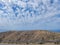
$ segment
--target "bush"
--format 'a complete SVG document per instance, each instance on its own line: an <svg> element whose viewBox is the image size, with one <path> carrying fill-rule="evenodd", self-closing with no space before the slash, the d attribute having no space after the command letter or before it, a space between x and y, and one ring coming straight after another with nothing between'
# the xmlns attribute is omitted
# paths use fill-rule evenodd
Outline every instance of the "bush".
<svg viewBox="0 0 60 45"><path fill-rule="evenodd" d="M2 42L2 38L0 38L0 44Z"/></svg>
<svg viewBox="0 0 60 45"><path fill-rule="evenodd" d="M60 44L60 42L54 42L54 44Z"/></svg>
<svg viewBox="0 0 60 45"><path fill-rule="evenodd" d="M44 44L44 42L39 42L41 43L37 43L40 44Z"/></svg>

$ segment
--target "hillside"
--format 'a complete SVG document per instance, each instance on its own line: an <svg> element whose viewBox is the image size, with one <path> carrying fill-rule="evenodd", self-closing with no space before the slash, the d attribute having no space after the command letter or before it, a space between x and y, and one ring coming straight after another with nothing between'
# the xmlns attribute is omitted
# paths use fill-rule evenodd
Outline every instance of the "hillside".
<svg viewBox="0 0 60 45"><path fill-rule="evenodd" d="M6 43L44 43L49 42L49 43L53 42L56 43L56 42L60 43L60 33L51 32L47 31L37 30L33 31L13 31L1 32L0 35L0 42L3 43L1 42Z"/></svg>

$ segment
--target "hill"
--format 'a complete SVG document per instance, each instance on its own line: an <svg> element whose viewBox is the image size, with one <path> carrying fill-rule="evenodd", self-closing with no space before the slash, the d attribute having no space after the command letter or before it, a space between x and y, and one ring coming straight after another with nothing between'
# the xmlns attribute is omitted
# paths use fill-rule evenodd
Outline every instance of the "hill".
<svg viewBox="0 0 60 45"><path fill-rule="evenodd" d="M50 43L54 42L52 43L60 43L60 33L51 32L47 31L37 30L33 30L35 31L13 31L1 32L0 35L0 42L3 43L28 43L26 44L31 43L40 43L38 44L43 43L48 43L46 42Z"/></svg>

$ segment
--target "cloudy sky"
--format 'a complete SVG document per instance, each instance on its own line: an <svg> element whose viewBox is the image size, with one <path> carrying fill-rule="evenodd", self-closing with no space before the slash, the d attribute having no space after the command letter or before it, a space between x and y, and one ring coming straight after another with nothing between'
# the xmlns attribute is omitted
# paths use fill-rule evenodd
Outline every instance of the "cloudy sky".
<svg viewBox="0 0 60 45"><path fill-rule="evenodd" d="M0 31L5 30L3 31L8 30L35 30L33 29L38 30L60 30L60 0L36 0L38 1L34 0L0 0Z"/></svg>

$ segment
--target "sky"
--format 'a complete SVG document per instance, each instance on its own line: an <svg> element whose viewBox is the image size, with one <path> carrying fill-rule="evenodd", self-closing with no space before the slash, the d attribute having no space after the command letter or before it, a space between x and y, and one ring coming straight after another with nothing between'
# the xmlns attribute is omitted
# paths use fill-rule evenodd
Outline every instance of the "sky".
<svg viewBox="0 0 60 45"><path fill-rule="evenodd" d="M13 30L60 30L60 0L36 0L38 1L34 0L0 0L0 31L4 31Z"/></svg>

